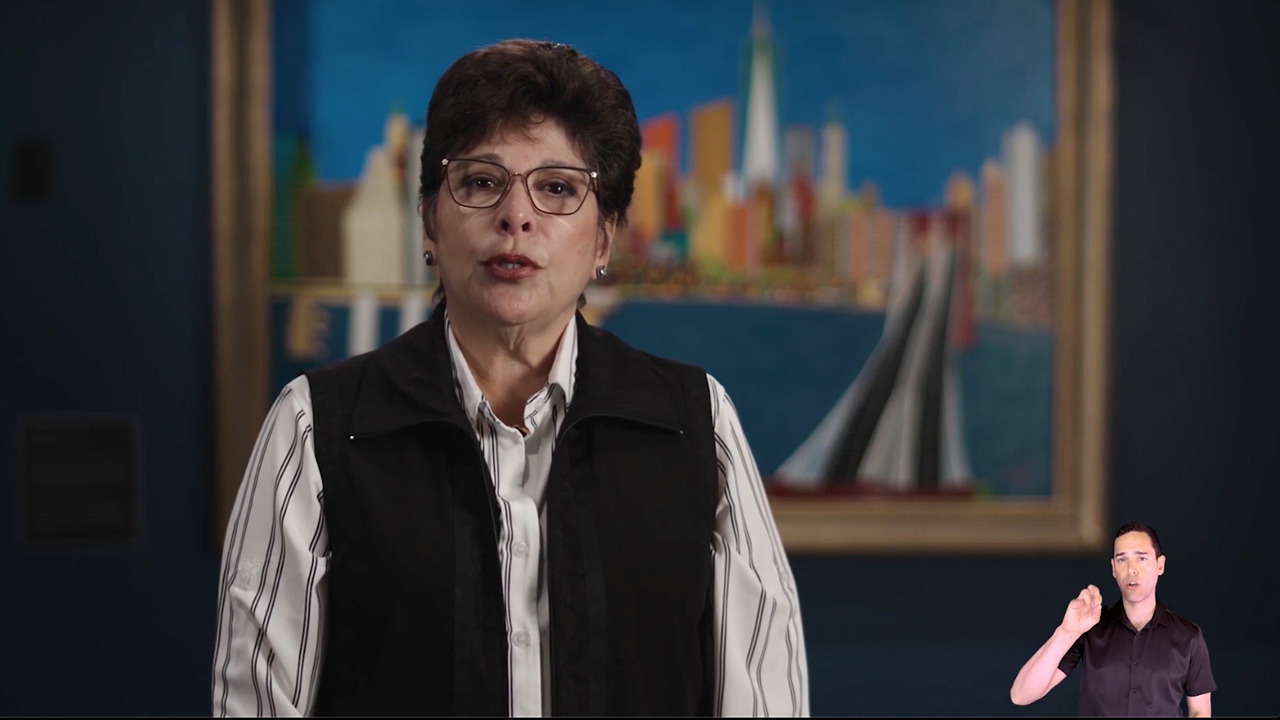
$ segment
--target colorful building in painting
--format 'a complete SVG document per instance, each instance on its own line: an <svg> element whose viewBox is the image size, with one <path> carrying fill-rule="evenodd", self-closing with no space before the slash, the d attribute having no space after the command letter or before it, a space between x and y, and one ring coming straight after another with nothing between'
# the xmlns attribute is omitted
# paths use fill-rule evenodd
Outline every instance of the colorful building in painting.
<svg viewBox="0 0 1280 720"><path fill-rule="evenodd" d="M683 197L688 199L692 214L688 231L688 260L697 266L707 268L724 267L727 262L727 237L733 191L733 120L734 106L731 100L720 99L696 107L690 112L689 127L689 156L690 172Z"/></svg>
<svg viewBox="0 0 1280 720"><path fill-rule="evenodd" d="M905 219L909 211L885 206L873 181L865 180L857 191L850 191L848 162L850 131L833 106L821 127L780 126L773 41L766 15L757 7L744 60L747 82L741 106L729 97L710 100L691 109L685 119L671 112L642 122L643 150L628 227L615 245L618 269L612 282L639 293L657 287L719 293L727 286L733 294L795 297L796 291L877 309L887 305L896 268L903 261L903 237L913 237ZM1049 317L1048 262L1044 150L1032 126L1018 122L1002 136L999 157L983 161L976 179L958 170L942 183L942 204L932 208L910 208L910 215L936 217L929 234L950 247L956 275L951 340L964 348L973 342L977 321L990 320L1046 325ZM687 139L688 169L683 173L681 139Z"/></svg>

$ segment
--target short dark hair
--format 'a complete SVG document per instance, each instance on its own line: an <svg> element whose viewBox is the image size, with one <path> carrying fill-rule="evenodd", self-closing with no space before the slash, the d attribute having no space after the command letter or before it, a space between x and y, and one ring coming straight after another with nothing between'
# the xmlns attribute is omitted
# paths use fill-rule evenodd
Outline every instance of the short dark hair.
<svg viewBox="0 0 1280 720"><path fill-rule="evenodd" d="M1163 556L1162 547L1158 535L1154 529L1144 523L1136 521L1131 521L1123 524L1116 533L1113 540L1131 532L1145 532L1150 538L1153 545L1156 557Z"/></svg>
<svg viewBox="0 0 1280 720"><path fill-rule="evenodd" d="M631 96L616 74L566 44L513 38L474 50L455 61L438 80L428 106L421 160L419 199L422 204L427 232L434 237L434 206L441 188L443 174L442 159L467 151L501 131L522 131L546 119L556 119L587 164L598 173L596 191L601 220L615 219L619 228L624 226L640 161L641 135Z"/></svg>

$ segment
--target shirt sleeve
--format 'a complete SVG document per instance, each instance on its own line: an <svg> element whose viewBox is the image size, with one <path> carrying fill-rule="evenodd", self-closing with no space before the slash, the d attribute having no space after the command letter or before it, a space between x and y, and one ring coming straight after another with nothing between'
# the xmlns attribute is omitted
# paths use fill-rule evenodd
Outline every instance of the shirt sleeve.
<svg viewBox="0 0 1280 720"><path fill-rule="evenodd" d="M218 594L218 620L212 671L212 716L308 716L314 701L323 644L328 539L324 520L322 484L312 444L311 405L307 380L303 375L283 388L264 421L237 495L225 536Z"/></svg>
<svg viewBox="0 0 1280 720"><path fill-rule="evenodd" d="M720 488L713 539L715 579L714 620L715 666L715 712L723 716L809 716L809 700L807 665L798 596L784 549L766 497L764 486L733 405L723 387L708 374Z"/></svg>
<svg viewBox="0 0 1280 720"><path fill-rule="evenodd" d="M1184 690L1186 696L1192 697L1216 690L1216 683L1212 674L1208 650L1202 632L1196 632L1192 640L1189 655L1189 665Z"/></svg>
<svg viewBox="0 0 1280 720"><path fill-rule="evenodd" d="M1081 635L1071 646L1060 661L1057 668L1068 676L1080 662L1083 654L1086 633L1085 635Z"/></svg>

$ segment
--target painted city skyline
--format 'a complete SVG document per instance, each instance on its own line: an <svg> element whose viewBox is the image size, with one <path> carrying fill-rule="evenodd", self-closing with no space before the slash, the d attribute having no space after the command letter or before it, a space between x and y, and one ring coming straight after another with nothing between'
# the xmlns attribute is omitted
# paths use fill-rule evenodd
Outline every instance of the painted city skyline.
<svg viewBox="0 0 1280 720"><path fill-rule="evenodd" d="M1022 119L1003 129L995 153L984 154L976 174L955 166L933 180L929 203L895 207L884 195L880 178L864 178L857 189L850 187L850 159L861 138L829 99L824 120L816 125L783 123L781 61L769 6L757 1L739 62L743 78L738 95L704 98L685 112L668 112L642 120L644 149L628 226L616 239L613 283L633 294L674 296L694 288L714 296L837 301L875 309L885 306L896 259L904 255L908 224L929 223L926 216L948 213L960 216L932 224L937 228L966 226L962 238L953 231L941 240L954 244L963 238L960 296L966 314L1040 326L1048 326L1045 145L1031 120ZM415 159L410 140L420 136L407 112L398 110L385 117L382 144L364 147L365 158L351 206L342 210L345 278L348 282L419 285L426 280L414 259L418 253L412 205ZM306 140L314 162L312 179L322 181L320 144ZM384 220L406 216L391 229ZM379 222L352 222L357 215Z"/></svg>
<svg viewBox="0 0 1280 720"><path fill-rule="evenodd" d="M956 168L938 182L940 202L900 209L884 204L876 180L867 178L857 190L848 187L846 167L850 128L832 111L820 126L781 126L777 100L777 64L770 20L762 5L757 5L744 66L747 79L743 95L704 101L684 114L668 113L642 122L643 150L628 226L615 243L616 280L625 287L666 285L712 291L715 296L776 295L768 286L782 287L784 296L808 300L819 298L878 308L886 304L892 279L912 245L922 244L927 236L954 248L958 259L958 303L967 324L972 315L1041 326L1049 325L1046 168L1049 154L1030 121L1017 122L1002 134L998 154L985 158L975 178ZM681 172L680 156L688 156L687 171Z"/></svg>
<svg viewBox="0 0 1280 720"><path fill-rule="evenodd" d="M958 3L941 0L803 0L766 6L777 70L776 107L779 125L820 127L833 112L847 127L846 183L854 189L873 179L887 207L941 205L944 180L957 168L976 178L983 161L1000 150L1001 137L1014 124L1027 121L1045 144L1053 138L1053 37L1051 0L988 0ZM751 26L760 6L750 0L714 0L692 4L663 0L637 5L565 0L552 14L537 6L494 0L486 13L428 11L414 0L376 0L358 5L340 0L283 0L275 5L275 127L278 135L305 138L312 152L316 179L326 182L350 181L360 174L367 146L378 139L385 114L399 109L419 125L435 79L453 59L472 48L507 37L534 37L568 42L616 72L630 88L641 120L687 111L712 99L745 97ZM688 173L690 160L681 142L680 170Z"/></svg>
<svg viewBox="0 0 1280 720"><path fill-rule="evenodd" d="M308 257L275 289L281 378L304 364L364 352L424 318L434 280L423 268L413 179L422 112L435 80L459 54L494 41L519 36L568 42L619 74L633 94L645 141L628 232L617 238L607 281L588 285L587 319L640 348L704 367L730 389L772 494L1046 496L1051 493L1054 295L1054 31L1052 1L804 0L770 7L744 0L681 5L663 0L627 8L566 0L552 16L496 0L484 18L452 9L427 20L417 2L374 0L366 8L332 0L281 0L276 12L305 10L306 43L291 45L277 36L276 126L278 217L306 225L284 233L279 258L303 248Z"/></svg>

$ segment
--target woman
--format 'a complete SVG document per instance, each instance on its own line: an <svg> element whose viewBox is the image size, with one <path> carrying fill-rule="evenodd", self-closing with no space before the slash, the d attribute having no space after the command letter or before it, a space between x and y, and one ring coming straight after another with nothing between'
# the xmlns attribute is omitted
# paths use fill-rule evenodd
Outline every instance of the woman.
<svg viewBox="0 0 1280 720"><path fill-rule="evenodd" d="M514 39L474 51L459 59L439 80L428 109L421 178L425 262L438 268L441 284L433 317L374 352L307 373L285 386L264 424L226 534L213 679L213 714L655 715L808 713L807 673L797 596L758 473L731 403L719 383L698 368L644 354L585 322L577 311L586 283L606 276L612 241L624 221L640 159L640 133L630 96L615 75L566 45Z"/></svg>

